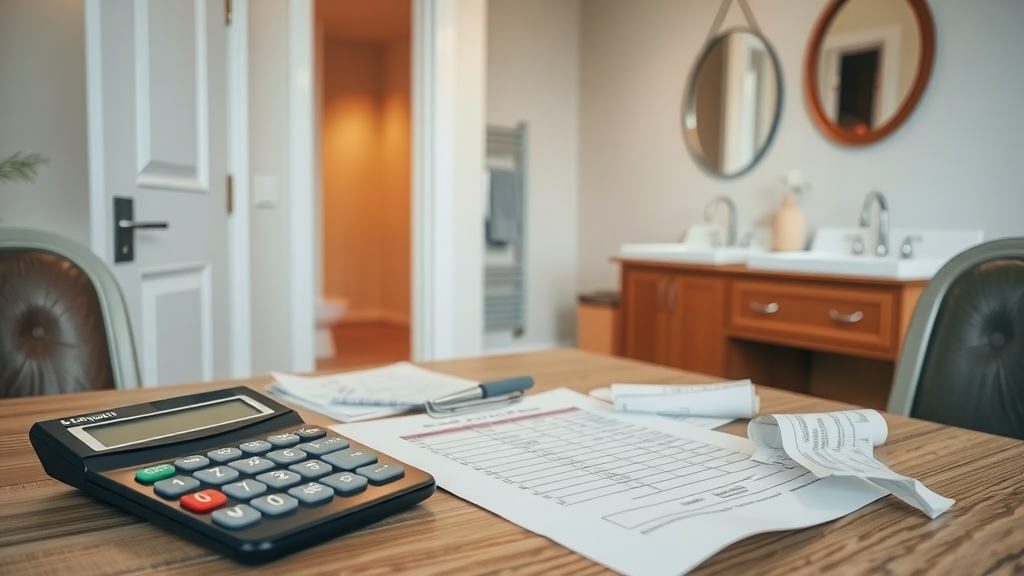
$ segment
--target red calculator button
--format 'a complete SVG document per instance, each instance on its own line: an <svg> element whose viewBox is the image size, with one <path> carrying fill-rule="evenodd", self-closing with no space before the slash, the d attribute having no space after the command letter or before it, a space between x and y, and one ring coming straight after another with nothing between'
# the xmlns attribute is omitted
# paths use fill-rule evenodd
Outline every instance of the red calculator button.
<svg viewBox="0 0 1024 576"><path fill-rule="evenodd" d="M218 490L208 489L199 492L183 496L180 500L181 505L192 512L203 513L211 511L224 505L228 498Z"/></svg>

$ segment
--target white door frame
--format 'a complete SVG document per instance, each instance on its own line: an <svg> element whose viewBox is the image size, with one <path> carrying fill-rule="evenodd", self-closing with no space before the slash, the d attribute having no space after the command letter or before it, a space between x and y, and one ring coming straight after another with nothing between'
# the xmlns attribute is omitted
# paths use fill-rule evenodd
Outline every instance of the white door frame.
<svg viewBox="0 0 1024 576"><path fill-rule="evenodd" d="M478 0L413 0L412 63L413 76L412 111L413 122L411 339L413 360L423 361L479 354L482 348L482 257L483 251L482 200L484 139L483 92L486 33L486 5ZM312 92L314 25L312 0L289 0L289 92L291 229L290 234L292 336L291 343L293 371L314 369L314 304L317 300L315 219L314 156L318 150L314 112L315 96ZM467 97L479 117L465 115Z"/></svg>

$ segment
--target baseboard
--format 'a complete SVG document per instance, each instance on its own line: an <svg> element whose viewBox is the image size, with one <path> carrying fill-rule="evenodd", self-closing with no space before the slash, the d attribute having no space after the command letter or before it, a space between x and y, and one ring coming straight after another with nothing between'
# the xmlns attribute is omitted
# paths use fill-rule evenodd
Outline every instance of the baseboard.
<svg viewBox="0 0 1024 576"><path fill-rule="evenodd" d="M384 323L397 326L406 327L410 327L410 318L408 314L393 311L374 308L365 308L361 309L352 309L348 310L340 323L347 324L372 323Z"/></svg>

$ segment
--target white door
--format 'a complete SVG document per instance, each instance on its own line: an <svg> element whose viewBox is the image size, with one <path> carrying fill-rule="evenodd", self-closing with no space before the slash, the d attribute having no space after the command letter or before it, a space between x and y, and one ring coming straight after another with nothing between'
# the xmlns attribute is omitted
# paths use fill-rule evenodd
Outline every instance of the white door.
<svg viewBox="0 0 1024 576"><path fill-rule="evenodd" d="M94 207L90 225L104 227L106 249L103 258L110 263L127 298L144 386L227 378L230 368L228 280L228 216L226 174L226 29L224 0L86 0L87 84L89 88L90 193ZM114 197L133 199L135 221L168 223L167 229L142 228L134 230L134 260L115 263L115 252L122 252L115 239ZM102 201L106 210L95 209Z"/></svg>

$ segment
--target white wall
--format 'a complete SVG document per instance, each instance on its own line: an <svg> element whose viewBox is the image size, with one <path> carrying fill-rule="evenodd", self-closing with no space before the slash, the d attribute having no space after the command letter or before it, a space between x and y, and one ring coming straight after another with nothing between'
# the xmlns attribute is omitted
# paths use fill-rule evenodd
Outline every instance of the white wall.
<svg viewBox="0 0 1024 576"><path fill-rule="evenodd" d="M277 203L273 208L251 207L251 260L252 344L253 374L264 374L271 370L288 371L292 367L290 309L288 304L290 295L289 269L289 184L288 63L288 3L282 0L249 0L250 161L251 183L255 188L257 177L270 177L276 185Z"/></svg>
<svg viewBox="0 0 1024 576"><path fill-rule="evenodd" d="M90 242L84 35L84 4L82 0L3 0L0 4L0 159L18 151L39 152L50 158L50 165L41 168L36 183L0 183L0 225L34 227L58 232L86 245Z"/></svg>
<svg viewBox="0 0 1024 576"><path fill-rule="evenodd" d="M571 340L574 333L576 272L578 99L580 0L492 0L488 3L487 124L512 127L523 120L529 125L525 247L526 275L527 279L525 333L517 339L508 331L486 334L485 347L490 350L555 346L559 341Z"/></svg>
<svg viewBox="0 0 1024 576"><path fill-rule="evenodd" d="M775 139L759 164L742 177L726 181L703 172L687 153L681 136L680 109L685 86L720 3L701 0L586 0L581 6L579 284L582 289L616 286L618 268L607 261L623 242L661 242L678 240L688 226L701 222L703 206L716 194L727 194L736 201L741 229L765 225L782 197L782 174L798 167L813 187L803 200L809 226L855 226L865 193L878 188L889 200L893 227L983 227L988 238L1024 234L1024 177L1020 169L1024 153L1024 116L1018 103L1024 90L1024 68L1020 63L1024 40L1018 29L1024 20L1024 2L997 0L931 0L938 50L931 81L916 111L898 131L878 144L851 149L828 141L812 123L802 93L803 60L809 35L827 0L749 1L760 27L781 60L784 93L782 115ZM743 21L735 2L724 28Z"/></svg>

